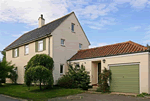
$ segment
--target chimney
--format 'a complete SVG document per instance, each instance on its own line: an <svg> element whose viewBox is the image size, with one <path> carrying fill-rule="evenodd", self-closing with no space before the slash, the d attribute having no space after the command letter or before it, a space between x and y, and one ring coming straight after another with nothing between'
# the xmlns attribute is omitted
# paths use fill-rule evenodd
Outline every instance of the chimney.
<svg viewBox="0 0 150 101"><path fill-rule="evenodd" d="M39 28L43 26L45 23L45 18L44 20L42 13L40 18L39 16L39 20L38 18L39 22Z"/></svg>

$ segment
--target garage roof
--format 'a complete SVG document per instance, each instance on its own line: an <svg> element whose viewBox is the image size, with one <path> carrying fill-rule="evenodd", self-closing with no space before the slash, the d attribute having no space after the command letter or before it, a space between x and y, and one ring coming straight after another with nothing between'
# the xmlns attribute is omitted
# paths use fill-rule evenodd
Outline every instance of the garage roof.
<svg viewBox="0 0 150 101"><path fill-rule="evenodd" d="M118 55L131 53L144 52L148 50L148 48L146 47L131 41L127 41L127 42L118 43L116 44L108 45L100 47L93 48L89 49L80 50L73 56L68 60L70 61L75 60L86 59L91 58L102 57L109 56Z"/></svg>

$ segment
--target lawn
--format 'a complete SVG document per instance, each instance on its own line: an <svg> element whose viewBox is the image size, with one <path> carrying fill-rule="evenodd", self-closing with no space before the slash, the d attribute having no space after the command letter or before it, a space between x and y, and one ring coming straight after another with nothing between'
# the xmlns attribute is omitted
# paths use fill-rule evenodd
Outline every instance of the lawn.
<svg viewBox="0 0 150 101"><path fill-rule="evenodd" d="M15 97L17 97L30 100L33 99L31 100L37 101L46 100L50 98L65 96L69 95L78 94L83 92L83 90L77 89L68 89L56 87L52 88L54 89L49 89L41 91L39 90L39 86L34 86L30 87L30 90L28 90L28 87L24 85L19 85L5 84L7 85L0 86L0 94L3 94Z"/></svg>

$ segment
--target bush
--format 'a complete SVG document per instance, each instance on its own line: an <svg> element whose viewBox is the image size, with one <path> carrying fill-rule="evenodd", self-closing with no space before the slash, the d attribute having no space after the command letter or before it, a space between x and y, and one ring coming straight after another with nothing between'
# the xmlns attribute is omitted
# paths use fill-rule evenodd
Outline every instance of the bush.
<svg viewBox="0 0 150 101"><path fill-rule="evenodd" d="M53 81L54 83L53 79L53 75L52 70L53 70L54 62L52 58L45 54L38 54L34 56L29 60L29 61L26 68L26 72L30 67L31 68L41 65L39 66L44 66L46 68L50 71L50 74L49 79L47 78L49 81L46 81L47 82L48 82L47 88L51 88L53 85ZM32 78L26 78L26 77L30 77L31 76L27 76L24 78L27 80ZM31 82L28 81L29 85ZM43 84L45 81L45 80L44 79ZM29 74L27 74L27 75L31 75ZM25 76L26 74L25 72Z"/></svg>
<svg viewBox="0 0 150 101"><path fill-rule="evenodd" d="M63 75L63 77L59 78L57 82L57 84L59 87L68 88L75 88L74 83L73 85L74 82L72 78L71 78L67 75Z"/></svg>
<svg viewBox="0 0 150 101"><path fill-rule="evenodd" d="M13 67L13 68L10 72L9 78L11 79L14 84L18 83L17 82L18 75L16 71L17 71L17 67Z"/></svg>
<svg viewBox="0 0 150 101"><path fill-rule="evenodd" d="M4 60L2 61L0 61L0 86L2 82L3 84L4 79L8 77L8 72L10 72L14 67L14 65L11 65L11 62L8 62Z"/></svg>
<svg viewBox="0 0 150 101"><path fill-rule="evenodd" d="M90 77L85 70L85 68L82 64L81 67L76 66L74 69L70 64L68 71L69 72L65 75L67 76L64 76L58 80L58 85L62 87L65 87L65 83L68 87L69 88L82 88L84 90L88 90L90 82Z"/></svg>
<svg viewBox="0 0 150 101"><path fill-rule="evenodd" d="M140 93L142 94L138 94L137 97L141 97L150 96L148 93Z"/></svg>
<svg viewBox="0 0 150 101"><path fill-rule="evenodd" d="M45 54L38 54L34 56L29 60L29 61L27 65L26 70L31 67L39 66L40 65L45 67L50 70L54 69L53 68L53 66L54 62L52 58Z"/></svg>
<svg viewBox="0 0 150 101"><path fill-rule="evenodd" d="M44 85L48 85L50 82L51 81L53 81L53 79L51 71L46 68L43 66L37 66L35 67L29 68L26 72L25 77L25 81L27 86L30 86L32 82L36 82L35 83L39 81L40 83L40 91L42 89L41 84L42 82ZM53 85L53 82L51 82L51 86Z"/></svg>
<svg viewBox="0 0 150 101"><path fill-rule="evenodd" d="M96 90L103 93L105 93L110 92L110 88L108 84L108 79L111 83L111 71L106 69L107 68L104 68L103 73L102 72L99 76L100 79L99 80L98 86L100 87Z"/></svg>

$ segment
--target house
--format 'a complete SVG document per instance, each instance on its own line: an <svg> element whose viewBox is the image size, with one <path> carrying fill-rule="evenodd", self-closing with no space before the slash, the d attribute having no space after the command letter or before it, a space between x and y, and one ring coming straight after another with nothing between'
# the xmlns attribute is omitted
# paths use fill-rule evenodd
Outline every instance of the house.
<svg viewBox="0 0 150 101"><path fill-rule="evenodd" d="M38 18L39 23L39 27L22 35L16 40L8 46L5 48L6 52L6 61L10 61L18 67L17 71L18 75L17 83L22 84L24 83L24 79L25 69L28 62L31 58L32 57L37 54L46 54L53 58L54 62L54 66L53 75L55 83L56 83L56 80L60 77L68 70L66 62L69 59L79 50L82 49L86 49L88 48L90 44L78 20L74 12L72 12L66 15L47 24L45 24L45 20L42 15ZM6 81L7 83L11 82L11 80L7 78Z"/></svg>
<svg viewBox="0 0 150 101"><path fill-rule="evenodd" d="M62 76L68 69L67 63L79 65L84 65L90 76L90 80L92 85L97 85L99 77L98 76L103 70L105 68L112 70L112 80L113 81L109 82L111 92L112 91L117 92L140 93L145 92L150 94L150 56L148 48L136 43L130 41L94 48L88 49L90 43L87 38L74 12L73 12L66 15L47 24L45 24L45 20L42 14L39 20L39 27L31 31L24 34L7 47L5 48L6 52L6 61L10 61L18 67L18 78L17 83L24 84L24 74L27 63L34 55L44 53L48 55L53 58L54 62L54 68L53 73L55 84L57 79ZM11 82L10 79L5 80L7 83Z"/></svg>
<svg viewBox="0 0 150 101"><path fill-rule="evenodd" d="M131 41L127 41L127 42L120 43L109 45L104 46L95 48L79 50L76 54L69 59L68 62L72 64L76 64L81 65L82 63L85 67L88 72L89 70L90 76L91 84L96 85L98 82L99 77L98 76L102 71L105 68L110 69L112 73L112 79L110 83L109 81L110 89L111 91L118 92L136 93L140 93L145 92L150 94L150 57L149 50L145 47Z"/></svg>

